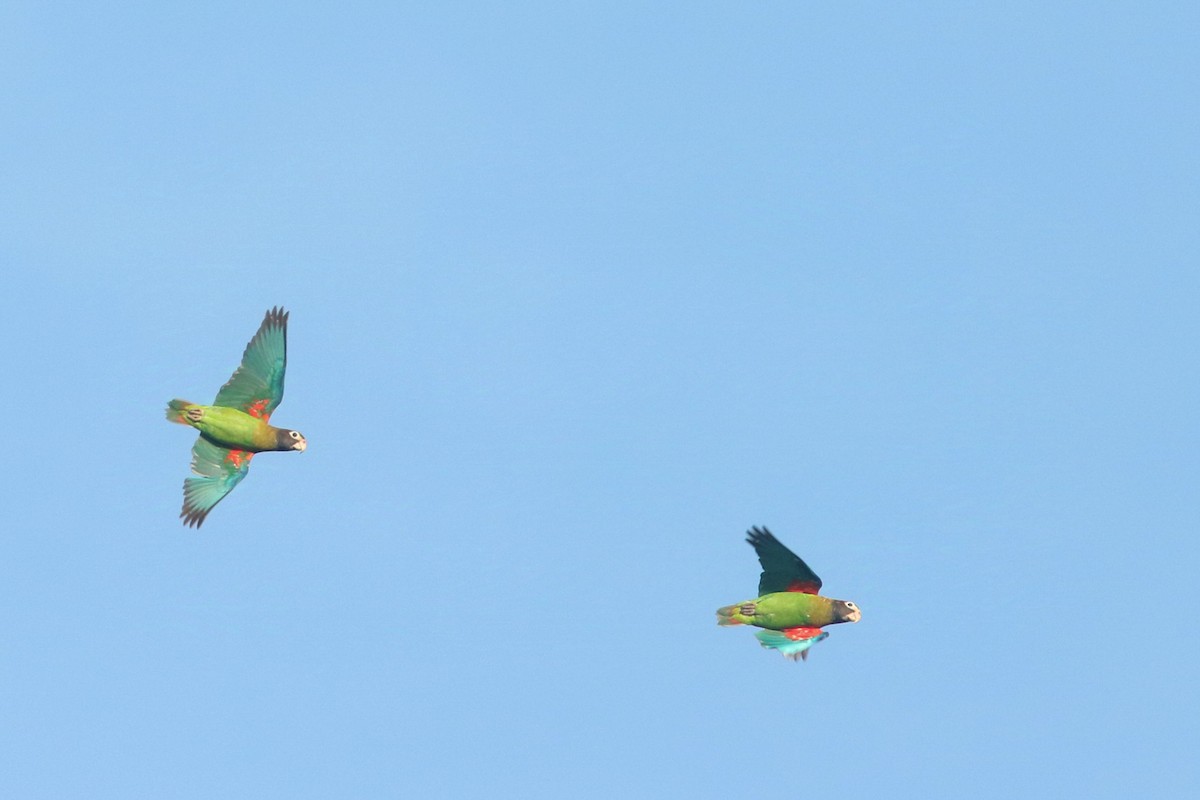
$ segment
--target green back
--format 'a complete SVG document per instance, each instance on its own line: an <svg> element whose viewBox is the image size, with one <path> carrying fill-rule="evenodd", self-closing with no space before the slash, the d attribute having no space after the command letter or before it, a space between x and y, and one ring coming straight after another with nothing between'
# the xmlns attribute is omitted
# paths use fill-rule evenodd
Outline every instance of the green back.
<svg viewBox="0 0 1200 800"><path fill-rule="evenodd" d="M207 407L200 423L194 426L209 439L220 446L236 449L245 449L255 452L273 448L276 439L269 424L238 409L218 406Z"/></svg>

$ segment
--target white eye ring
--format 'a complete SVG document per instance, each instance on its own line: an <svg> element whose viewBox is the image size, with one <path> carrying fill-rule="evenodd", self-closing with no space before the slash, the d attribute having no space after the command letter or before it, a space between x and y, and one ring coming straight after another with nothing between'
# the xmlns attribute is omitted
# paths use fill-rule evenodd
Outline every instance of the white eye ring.
<svg viewBox="0 0 1200 800"><path fill-rule="evenodd" d="M290 431L289 433L292 438L297 439L299 438L299 433L295 431Z"/></svg>
<svg viewBox="0 0 1200 800"><path fill-rule="evenodd" d="M846 602L846 605L848 608L855 609L857 608L855 604L852 602Z"/></svg>

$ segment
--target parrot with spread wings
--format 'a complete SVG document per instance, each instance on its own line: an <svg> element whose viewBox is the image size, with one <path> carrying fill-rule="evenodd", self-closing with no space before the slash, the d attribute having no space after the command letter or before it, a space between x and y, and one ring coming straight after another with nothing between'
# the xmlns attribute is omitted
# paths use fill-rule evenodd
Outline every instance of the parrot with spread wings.
<svg viewBox="0 0 1200 800"><path fill-rule="evenodd" d="M805 562L781 543L765 528L751 527L747 540L755 549L762 567L757 598L717 609L717 623L721 626L752 625L763 629L754 634L764 648L779 650L788 660L807 659L808 649L829 636L821 627L844 622L859 622L862 613L854 603L820 596L822 581Z"/></svg>
<svg viewBox="0 0 1200 800"><path fill-rule="evenodd" d="M282 400L286 367L286 341L288 314L281 308L272 308L245 349L241 363L230 379L219 391L212 405L200 405L177 399L169 402L165 417L170 421L190 426L201 432L192 450L191 468L195 476L184 481L184 501L180 515L186 526L199 528L209 513L247 474L250 462L256 453L267 451L304 451L308 443L299 432L268 425L270 416Z"/></svg>

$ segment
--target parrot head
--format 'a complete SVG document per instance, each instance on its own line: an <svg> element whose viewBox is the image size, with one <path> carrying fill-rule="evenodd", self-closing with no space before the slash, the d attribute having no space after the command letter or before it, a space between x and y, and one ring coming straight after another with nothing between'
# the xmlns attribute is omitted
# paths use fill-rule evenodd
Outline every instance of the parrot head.
<svg viewBox="0 0 1200 800"><path fill-rule="evenodd" d="M857 606L852 602L839 600L833 600L833 611L835 623L848 622L857 623L861 618L861 612Z"/></svg>
<svg viewBox="0 0 1200 800"><path fill-rule="evenodd" d="M294 450L302 452L306 450L307 445L305 437L297 431L291 430L277 429L276 435L278 448L281 450Z"/></svg>

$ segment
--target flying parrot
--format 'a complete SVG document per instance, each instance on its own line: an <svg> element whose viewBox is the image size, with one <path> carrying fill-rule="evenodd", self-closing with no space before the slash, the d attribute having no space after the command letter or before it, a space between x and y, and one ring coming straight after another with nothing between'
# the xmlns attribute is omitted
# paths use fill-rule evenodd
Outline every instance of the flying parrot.
<svg viewBox="0 0 1200 800"><path fill-rule="evenodd" d="M191 469L196 476L184 480L184 501L180 516L186 526L200 528L209 512L245 477L254 454L265 451L305 451L306 439L299 432L269 425L269 417L282 400L286 367L286 338L288 314L280 307L267 312L260 328L247 345L240 365L229 380L219 391L212 405L199 405L178 399L170 400L166 413L167 420L196 428L201 433L192 449Z"/></svg>
<svg viewBox="0 0 1200 800"><path fill-rule="evenodd" d="M751 527L746 538L756 551L762 568L757 599L719 608L716 613L719 626L751 625L764 629L754 633L763 647L778 650L789 660L807 659L808 649L829 636L821 627L844 622L858 622L862 616L855 603L819 596L822 580L802 560L781 543L765 528Z"/></svg>

